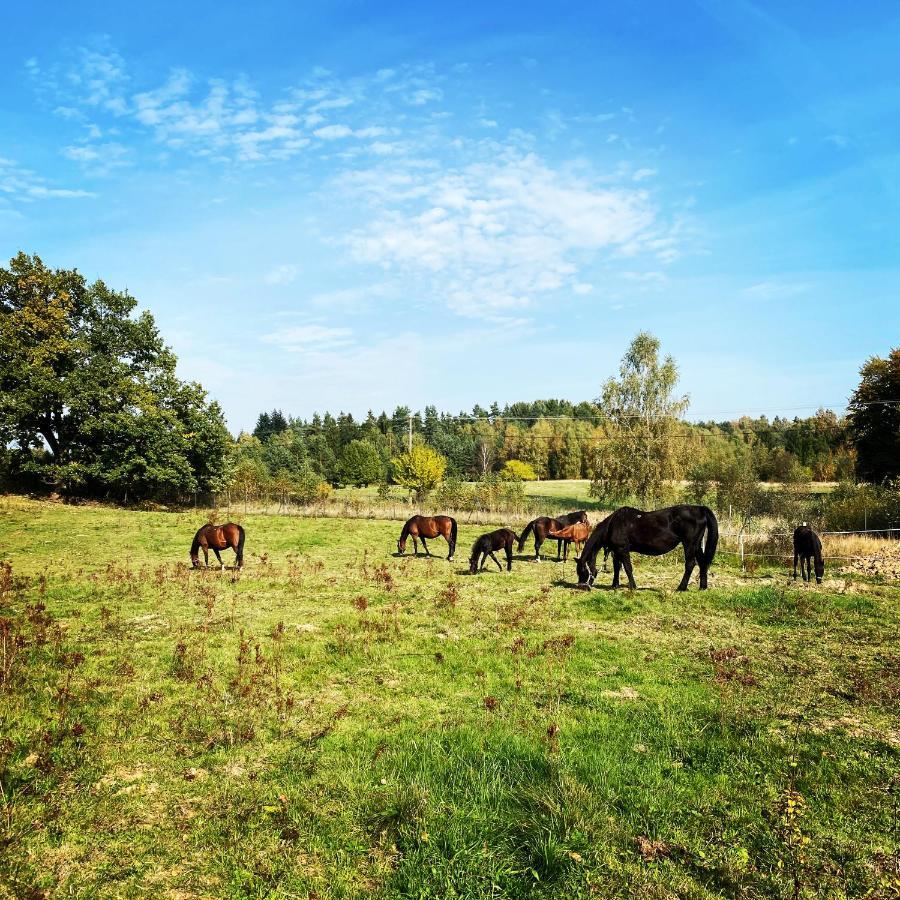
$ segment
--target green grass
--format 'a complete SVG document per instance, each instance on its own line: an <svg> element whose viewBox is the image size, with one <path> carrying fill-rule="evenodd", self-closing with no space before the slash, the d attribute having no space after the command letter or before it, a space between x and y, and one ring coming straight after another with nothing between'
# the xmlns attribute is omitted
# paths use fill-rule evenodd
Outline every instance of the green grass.
<svg viewBox="0 0 900 900"><path fill-rule="evenodd" d="M648 897L893 896L898 889L899 587L840 576L831 568L821 588L794 585L776 568L745 579L723 558L707 592L672 593L680 575L677 558L636 561L637 592L573 591L574 564L515 562L512 574L463 575L469 547L482 528L461 526L457 560L393 557L398 522L249 516L245 572L188 571L187 546L205 514L135 512L0 499L0 555L12 568L0 577L0 895L228 897Z"/></svg>

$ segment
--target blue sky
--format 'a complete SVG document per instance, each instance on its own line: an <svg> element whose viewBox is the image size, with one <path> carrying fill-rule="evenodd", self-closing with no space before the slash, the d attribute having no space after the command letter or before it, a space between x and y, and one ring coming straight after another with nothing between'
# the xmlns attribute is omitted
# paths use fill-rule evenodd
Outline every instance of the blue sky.
<svg viewBox="0 0 900 900"><path fill-rule="evenodd" d="M422 3L185 3L30 3L7 9L0 38L0 254L7 260L20 248L130 291L151 311L179 359L180 375L200 380L223 405L232 429L251 427L260 409L278 407L297 416L328 408L353 411L433 404L448 410L537 397L595 398L637 330L650 329L679 363L692 417L811 412L819 405L842 407L867 356L886 353L900 336L900 8L894 3L583 3L460 3L445 9Z"/></svg>

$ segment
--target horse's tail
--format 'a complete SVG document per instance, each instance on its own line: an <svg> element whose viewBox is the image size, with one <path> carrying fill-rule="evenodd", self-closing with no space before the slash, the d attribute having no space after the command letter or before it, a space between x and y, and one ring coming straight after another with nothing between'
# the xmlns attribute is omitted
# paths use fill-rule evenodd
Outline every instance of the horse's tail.
<svg viewBox="0 0 900 900"><path fill-rule="evenodd" d="M243 558L243 552L245 540L245 531L242 526L238 525L238 530L239 536L236 550L237 562L238 566L242 568Z"/></svg>
<svg viewBox="0 0 900 900"><path fill-rule="evenodd" d="M511 533L513 538L513 542L518 542L518 546L520 551L521 551L524 541L524 534L520 537L511 529L509 529Z"/></svg>
<svg viewBox="0 0 900 900"><path fill-rule="evenodd" d="M530 521L526 526L520 537L518 539L518 551L521 552L523 551L525 542L528 536L532 531L534 527L534 521Z"/></svg>
<svg viewBox="0 0 900 900"><path fill-rule="evenodd" d="M718 527L718 523L715 514L707 507L703 507L706 520L707 530L706 543L704 553L705 566L709 567L712 563L716 552L719 534Z"/></svg>
<svg viewBox="0 0 900 900"><path fill-rule="evenodd" d="M198 556L200 545L200 535L206 526L202 526L197 531L193 539L190 551L190 557L193 559Z"/></svg>
<svg viewBox="0 0 900 900"><path fill-rule="evenodd" d="M450 534L451 556L455 550L457 539L457 533L458 529L457 522L455 518L451 518L451 530Z"/></svg>

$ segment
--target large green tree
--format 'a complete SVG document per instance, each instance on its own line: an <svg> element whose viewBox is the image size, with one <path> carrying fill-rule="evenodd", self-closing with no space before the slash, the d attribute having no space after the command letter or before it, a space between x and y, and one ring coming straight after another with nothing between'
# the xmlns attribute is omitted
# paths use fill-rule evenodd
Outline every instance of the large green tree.
<svg viewBox="0 0 900 900"><path fill-rule="evenodd" d="M180 495L217 488L229 437L218 404L208 402L200 385L181 382L175 375L176 356L163 343L149 312L134 316L136 301L129 294L113 290L99 280L89 284L77 270L49 269L39 257L19 253L0 273L0 437L15 444L45 480L67 489L112 495L124 499Z"/></svg>
<svg viewBox="0 0 900 900"><path fill-rule="evenodd" d="M381 481L385 475L383 462L376 446L367 440L351 440L342 450L338 468L340 476L344 483L356 486L363 486Z"/></svg>
<svg viewBox="0 0 900 900"><path fill-rule="evenodd" d="M598 404L607 421L607 437L598 444L591 495L618 502L633 497L646 506L661 500L667 481L682 477L685 451L681 419L689 404L688 396L677 396L678 370L672 357L659 358L660 341L647 332L640 332L633 340L621 362L618 377L606 380Z"/></svg>
<svg viewBox="0 0 900 900"><path fill-rule="evenodd" d="M886 359L873 356L862 366L860 383L850 400L848 408L849 431L857 453L857 472L863 480L878 483L900 476L900 348L893 348Z"/></svg>

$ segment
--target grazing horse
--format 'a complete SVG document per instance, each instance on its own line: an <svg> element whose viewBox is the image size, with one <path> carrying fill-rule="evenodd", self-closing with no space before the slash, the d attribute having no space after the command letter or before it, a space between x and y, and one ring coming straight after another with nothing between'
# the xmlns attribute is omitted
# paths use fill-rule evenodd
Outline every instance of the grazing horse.
<svg viewBox="0 0 900 900"><path fill-rule="evenodd" d="M563 541L563 562L567 561L568 548L570 543L574 542L576 545L576 550L580 551L591 532L591 528L589 524L584 522L578 522L565 528L557 530L553 529L548 532L548 536Z"/></svg>
<svg viewBox="0 0 900 900"><path fill-rule="evenodd" d="M398 553L405 553L407 538L411 535L414 546L414 554L418 556L418 539L421 539L426 555L431 556L426 543L426 538L430 539L442 536L447 540L449 547L448 561L452 560L455 552L457 535L457 523L454 518L442 515L433 517L419 515L415 515L404 524L400 537L397 543Z"/></svg>
<svg viewBox="0 0 900 900"><path fill-rule="evenodd" d="M801 575L804 582L811 581L813 572L812 564L814 559L814 571L817 584L821 584L824 573L824 561L822 553L822 546L820 538L807 524L804 523L797 527L793 535L794 559L793 579L797 578L797 564L799 558Z"/></svg>
<svg viewBox="0 0 900 900"><path fill-rule="evenodd" d="M483 570L489 555L502 571L502 566L495 556L494 551L504 549L507 561L507 571L511 571L513 555L513 545L520 539L511 529L502 528L483 535L477 539L473 547L470 559L469 573L473 575L479 570L479 556L480 558L480 570Z"/></svg>
<svg viewBox="0 0 900 900"><path fill-rule="evenodd" d="M534 532L535 548L535 560L540 561L540 548L551 530L559 530L576 523L588 523L587 513L583 509L562 515L556 518L552 518L544 516L536 518L527 524L519 540L518 551L522 552L526 539L530 533ZM560 558L560 551L563 544L563 539L557 539L557 562Z"/></svg>
<svg viewBox="0 0 900 900"><path fill-rule="evenodd" d="M657 556L670 552L680 544L684 547L685 572L677 591L686 591L695 564L700 564L700 590L707 589L707 574L714 557L718 540L718 525L715 515L708 507L694 505L681 505L653 511L644 511L629 507L620 508L596 526L577 561L579 586L586 589L591 586L596 576L596 557L600 549L608 550L613 554L614 566L613 588L618 588L620 567L624 567L631 590L635 588L630 555L631 551L647 555ZM701 544L706 534L705 549Z"/></svg>
<svg viewBox="0 0 900 900"><path fill-rule="evenodd" d="M193 568L199 568L199 549L203 549L205 564L208 569L208 550L212 549L223 571L225 567L220 555L220 551L229 548L235 550L237 568L242 571L243 565L243 553L245 534L243 527L234 523L227 523L222 525L207 524L201 527L196 533L191 546L190 555Z"/></svg>

